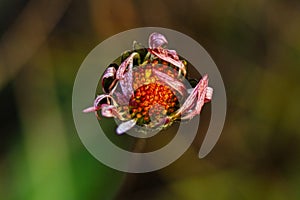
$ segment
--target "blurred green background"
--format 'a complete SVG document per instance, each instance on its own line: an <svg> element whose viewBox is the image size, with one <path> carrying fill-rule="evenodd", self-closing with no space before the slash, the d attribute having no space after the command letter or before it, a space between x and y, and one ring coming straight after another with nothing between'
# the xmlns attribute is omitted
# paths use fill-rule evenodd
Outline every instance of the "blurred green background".
<svg viewBox="0 0 300 200"><path fill-rule="evenodd" d="M72 0L1 0L0 5L0 112L0 199L42 200L47 199L63 200L90 199L292 199L300 199L300 127L299 123L300 115L300 1L295 0L213 1L192 0L188 1L168 0L163 1L113 0L90 0L86 1ZM110 169L99 162L90 155L82 144L77 134L73 123L71 107L73 81L82 62L89 52L103 40L122 31L142 26L155 26L173 29L188 35L200 43L210 54L216 63L223 77L227 93L228 103L227 119L221 138L211 153L203 159L199 160L197 154L207 127L207 120L201 123L197 139L185 154L178 160L162 170L145 174L126 174ZM209 118L209 107L203 110L201 119Z"/></svg>

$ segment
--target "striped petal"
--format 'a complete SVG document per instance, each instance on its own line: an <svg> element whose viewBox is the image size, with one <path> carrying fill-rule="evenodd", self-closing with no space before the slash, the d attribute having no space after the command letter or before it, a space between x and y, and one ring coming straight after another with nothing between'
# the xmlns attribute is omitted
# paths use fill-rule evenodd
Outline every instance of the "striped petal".
<svg viewBox="0 0 300 200"><path fill-rule="evenodd" d="M174 78L173 78L167 74L163 72L159 71L155 69L152 69L152 70L155 74L158 79L170 87L174 90L179 92L181 96L185 96L186 92L186 88L184 84L180 81Z"/></svg>
<svg viewBox="0 0 300 200"><path fill-rule="evenodd" d="M206 74L199 82L193 90L182 106L177 110L175 115L177 118L180 114L181 115L181 119L185 120L186 119L190 119L194 117L196 115L200 114L202 108L205 102L207 102L211 100L213 91L212 88L208 87L208 77Z"/></svg>
<svg viewBox="0 0 300 200"><path fill-rule="evenodd" d="M164 35L163 35L159 33L156 32L152 33L149 37L149 42L148 40L149 46L150 48L154 49L159 47L163 47L167 45L168 43L168 42Z"/></svg>
<svg viewBox="0 0 300 200"><path fill-rule="evenodd" d="M163 60L168 62L179 68L180 73L184 74L182 75L185 76L186 76L186 68L184 64L179 58L175 50L172 50L164 49L160 47L154 49L148 48L148 51L152 54Z"/></svg>

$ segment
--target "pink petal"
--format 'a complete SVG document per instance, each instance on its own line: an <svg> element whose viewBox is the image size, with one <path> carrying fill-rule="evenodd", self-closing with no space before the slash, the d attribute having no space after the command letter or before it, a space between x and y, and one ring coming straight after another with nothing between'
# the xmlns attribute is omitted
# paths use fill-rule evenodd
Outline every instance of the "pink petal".
<svg viewBox="0 0 300 200"><path fill-rule="evenodd" d="M206 74L199 82L193 90L190 95L186 100L182 106L177 110L175 116L181 114L181 119L190 119L194 117L195 115L200 114L202 108L205 102L207 94L208 82L208 77ZM211 98L212 96L212 91L210 88L209 91L208 97Z"/></svg>
<svg viewBox="0 0 300 200"><path fill-rule="evenodd" d="M115 98L119 106L120 105L128 105L129 101L130 98L127 97L120 92L117 91L113 93L113 95Z"/></svg>
<svg viewBox="0 0 300 200"><path fill-rule="evenodd" d="M114 113L116 112L116 107L112 105L104 104L101 106L101 112L102 116L107 117L115 117Z"/></svg>
<svg viewBox="0 0 300 200"><path fill-rule="evenodd" d="M94 106L92 107L87 108L83 110L84 113L93 112L95 112L96 117L99 118L97 110L98 112L102 107L103 106L99 103L105 98L108 98L113 101L112 102L115 106L116 104L115 100L109 95L107 94L101 94L103 95L98 95L94 101Z"/></svg>
<svg viewBox="0 0 300 200"><path fill-rule="evenodd" d="M121 120L124 120L124 116L123 118L121 114L120 114L115 106L106 104L103 104L101 107L101 112L102 116L107 117L116 117Z"/></svg>
<svg viewBox="0 0 300 200"><path fill-rule="evenodd" d="M110 67L106 69L103 75L102 80L106 78L113 77L115 76L116 70L114 67Z"/></svg>
<svg viewBox="0 0 300 200"><path fill-rule="evenodd" d="M133 89L132 85L133 79L132 70L133 66L133 59L134 57L138 57L139 59L139 54L137 53L133 53L121 64L116 73L116 77L119 81L122 91L124 96L129 98L126 100L130 100L129 99L133 93ZM127 67L129 67L128 71L126 72Z"/></svg>
<svg viewBox="0 0 300 200"><path fill-rule="evenodd" d="M175 50L172 50L164 49L160 47L154 49L148 48L148 51L152 54L163 60L168 62L179 68L180 72L181 70L184 76L186 75L186 71L185 66L181 60L179 60L179 58Z"/></svg>
<svg viewBox="0 0 300 200"><path fill-rule="evenodd" d="M156 69L152 69L152 70L155 74L158 79L167 85L172 88L176 91L177 91L183 96L184 96L186 92L185 85L181 82L165 73L157 70Z"/></svg>
<svg viewBox="0 0 300 200"><path fill-rule="evenodd" d="M101 107L90 107L83 110L84 113L95 112L101 109L99 108Z"/></svg>
<svg viewBox="0 0 300 200"><path fill-rule="evenodd" d="M132 84L133 82L132 67L130 67L128 72L124 75L124 78L119 81L122 91L122 94L125 99L126 102L129 102L130 97L131 97L134 92L133 93L133 88Z"/></svg>
<svg viewBox="0 0 300 200"><path fill-rule="evenodd" d="M95 112L101 109L101 105L99 105L102 99L103 100L105 98L109 98L107 97L112 98L108 95L104 94L100 95L98 95L94 101L94 105L93 107L89 107L83 110L84 113Z"/></svg>
<svg viewBox="0 0 300 200"><path fill-rule="evenodd" d="M129 64L133 62L133 58L139 56L138 53L132 53L126 60L122 62L118 69L116 73L116 77L117 79L121 79L125 77L124 76L126 70L129 65Z"/></svg>
<svg viewBox="0 0 300 200"><path fill-rule="evenodd" d="M159 33L156 32L152 33L149 37L149 42L148 40L149 46L150 48L154 49L158 47L162 47L166 45L168 42L164 35L163 35Z"/></svg>
<svg viewBox="0 0 300 200"><path fill-rule="evenodd" d="M102 106L100 105L99 105L101 101L105 98L107 98L113 101L113 104L116 104L114 99L109 95L107 94L100 94L102 95L98 95L94 101L94 107Z"/></svg>
<svg viewBox="0 0 300 200"><path fill-rule="evenodd" d="M107 92L109 91L105 91L104 87L104 83L105 79L110 78L115 78L116 70L114 67L110 67L106 69L103 75L101 80L103 92Z"/></svg>
<svg viewBox="0 0 300 200"><path fill-rule="evenodd" d="M122 123L118 126L117 131L116 129L117 134L122 134L134 127L136 123L136 119L133 119Z"/></svg>

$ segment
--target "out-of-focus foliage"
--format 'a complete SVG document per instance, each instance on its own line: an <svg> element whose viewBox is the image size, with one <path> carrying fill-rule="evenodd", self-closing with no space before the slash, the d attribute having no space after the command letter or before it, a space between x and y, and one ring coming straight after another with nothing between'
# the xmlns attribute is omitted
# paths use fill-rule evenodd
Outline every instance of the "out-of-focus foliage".
<svg viewBox="0 0 300 200"><path fill-rule="evenodd" d="M295 0L213 1L175 1L91 0L87 1L69 0L40 1L36 0L5 0L0 2L0 140L0 199L110 199L117 195L119 198L138 199L300 199L300 147L299 121L300 117L300 86L299 82L300 66L300 2ZM100 163L90 155L81 143L73 123L71 108L72 88L76 73L88 52L105 39L121 31L141 26L156 26L170 28L185 33L199 42L210 54L218 66L225 83L228 100L227 120L221 137L215 148L206 158L199 160L197 154L208 124L209 106L203 110L198 136L192 147L178 160L169 166L156 172L139 175L128 175L124 184L125 174L108 168ZM149 140L147 148L154 148L164 141Z"/></svg>

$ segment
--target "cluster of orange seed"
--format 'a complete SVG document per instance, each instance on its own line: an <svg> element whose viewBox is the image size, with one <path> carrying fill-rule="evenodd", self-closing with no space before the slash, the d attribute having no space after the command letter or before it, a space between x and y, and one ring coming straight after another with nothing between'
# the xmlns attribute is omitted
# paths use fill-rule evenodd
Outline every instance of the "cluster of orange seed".
<svg viewBox="0 0 300 200"><path fill-rule="evenodd" d="M134 82L133 87L135 91L130 100L129 105L129 109L131 118L137 118L137 124L141 125L149 123L153 117L158 119L162 116L168 115L174 112L178 107L178 100L176 96L171 89L167 85L163 84L153 75L151 65L149 65L134 72ZM169 70L164 70L168 67L163 65L157 69L161 71L163 70L167 73L173 73Z"/></svg>
<svg viewBox="0 0 300 200"><path fill-rule="evenodd" d="M178 103L178 99L173 93L168 86L158 84L154 83L150 83L142 86L135 90L134 95L131 97L129 105L130 107L130 113L132 118L138 118L138 124L150 123L150 116L157 117L170 114L174 112Z"/></svg>

